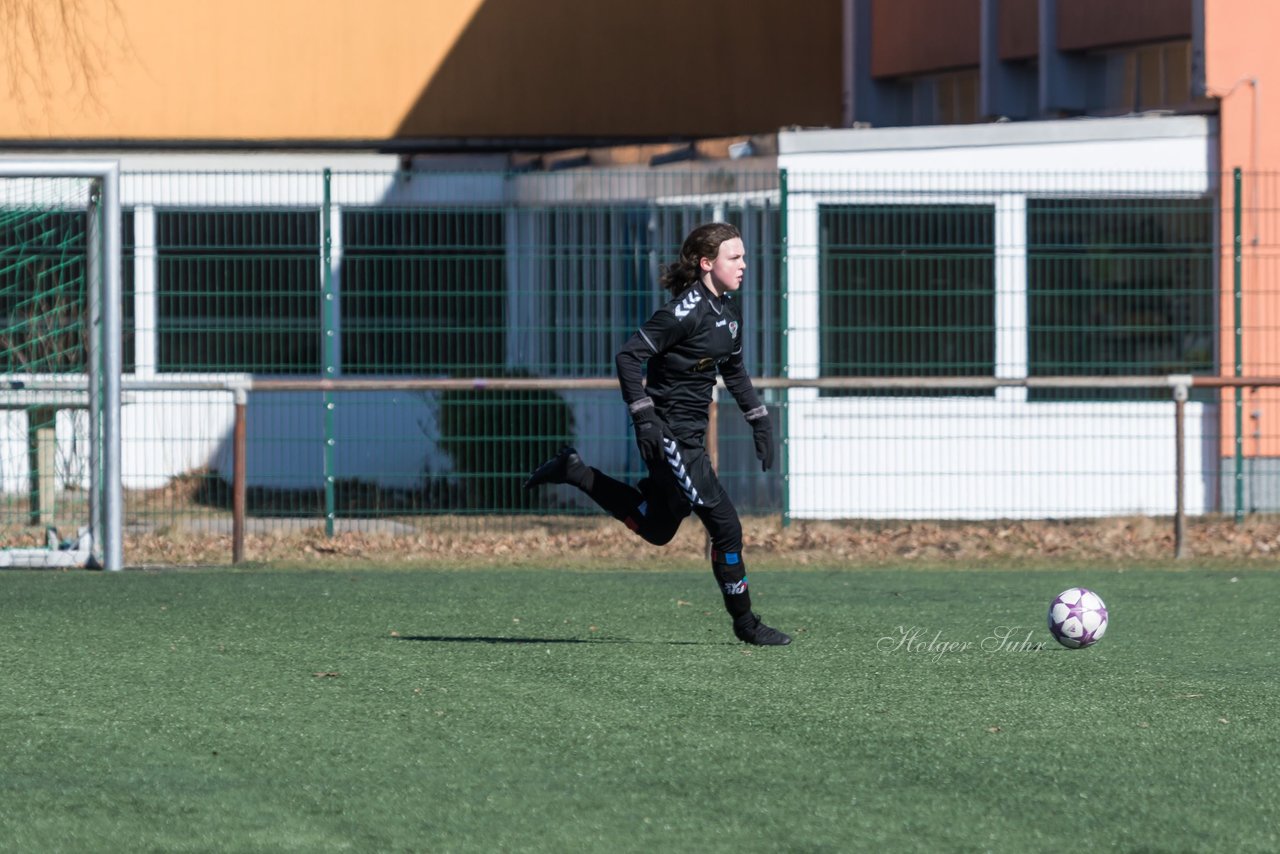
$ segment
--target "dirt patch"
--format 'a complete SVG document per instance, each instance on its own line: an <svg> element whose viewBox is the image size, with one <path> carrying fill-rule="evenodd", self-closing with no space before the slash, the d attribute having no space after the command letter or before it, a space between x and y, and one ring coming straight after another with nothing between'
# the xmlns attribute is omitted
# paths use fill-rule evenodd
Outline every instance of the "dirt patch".
<svg viewBox="0 0 1280 854"><path fill-rule="evenodd" d="M1052 566L1086 564L1109 566L1174 566L1173 520L1142 517L1057 521L935 522L796 521L784 528L777 517L744 518L745 552L753 565L804 567L835 566ZM346 526L330 537L319 527L292 520L265 532L260 523L246 536L245 557L253 563L286 566L487 566L552 565L591 568L663 568L701 566L705 560L706 538L696 520L688 520L672 543L659 549L645 544L614 521L605 518L437 517L428 519L398 519L393 526L373 524L353 530ZM1256 516L1238 525L1229 518L1200 518L1187 522L1184 565L1243 564L1264 568L1280 564L1280 517ZM230 563L231 536L175 527L126 535L126 555L130 565L212 565Z"/></svg>

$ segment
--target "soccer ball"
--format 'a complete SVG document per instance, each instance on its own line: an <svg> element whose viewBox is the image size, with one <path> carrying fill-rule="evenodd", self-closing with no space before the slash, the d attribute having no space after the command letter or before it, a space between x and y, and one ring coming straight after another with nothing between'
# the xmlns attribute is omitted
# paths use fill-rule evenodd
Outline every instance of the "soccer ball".
<svg viewBox="0 0 1280 854"><path fill-rule="evenodd" d="M1052 601L1048 615L1049 630L1056 641L1069 648L1081 648L1089 646L1100 640L1106 632L1108 621L1107 607L1097 594L1087 589L1078 587L1065 590Z"/></svg>

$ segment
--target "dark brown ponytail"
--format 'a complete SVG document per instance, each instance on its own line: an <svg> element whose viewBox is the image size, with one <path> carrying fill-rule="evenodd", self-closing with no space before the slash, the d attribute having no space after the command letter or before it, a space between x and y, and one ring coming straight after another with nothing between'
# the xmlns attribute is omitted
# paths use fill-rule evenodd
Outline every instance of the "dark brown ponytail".
<svg viewBox="0 0 1280 854"><path fill-rule="evenodd" d="M733 224L714 222L700 225L691 231L684 241L677 261L664 267L659 280L661 287L668 291L672 297L677 296L701 277L700 258L714 259L718 256L720 245L726 241L741 237L739 230Z"/></svg>

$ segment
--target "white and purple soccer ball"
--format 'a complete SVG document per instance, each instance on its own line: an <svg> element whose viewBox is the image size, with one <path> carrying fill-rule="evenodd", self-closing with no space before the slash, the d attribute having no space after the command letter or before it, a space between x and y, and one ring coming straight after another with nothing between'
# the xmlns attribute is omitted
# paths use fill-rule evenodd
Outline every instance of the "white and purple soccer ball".
<svg viewBox="0 0 1280 854"><path fill-rule="evenodd" d="M1062 645L1073 649L1087 647L1099 641L1105 633L1108 625L1108 614L1105 604L1097 594L1085 588L1074 587L1060 593L1051 603L1048 615L1049 630L1054 638Z"/></svg>

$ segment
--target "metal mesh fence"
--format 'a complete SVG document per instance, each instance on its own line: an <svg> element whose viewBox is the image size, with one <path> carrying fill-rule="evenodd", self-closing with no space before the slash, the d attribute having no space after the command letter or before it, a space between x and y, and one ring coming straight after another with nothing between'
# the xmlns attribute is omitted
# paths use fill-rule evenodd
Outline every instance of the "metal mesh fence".
<svg viewBox="0 0 1280 854"><path fill-rule="evenodd" d="M1106 387L1106 377L1235 374L1275 374L1270 248L1275 177L1198 174L806 174L709 168L683 170L454 173L124 173L125 379L134 383L124 410L126 517L137 531L186 526L216 531L230 524L234 404L225 390L146 390L147 380L243 382L267 379L608 378L616 349L662 302L655 279L693 225L717 218L740 226L748 252L747 282L740 294L747 368L759 378L1098 378L1073 388L1017 386L768 389L764 394L786 444L781 471L760 474L745 425L726 395L715 419L719 471L741 511L786 519L1039 518L1172 513L1174 404L1167 385ZM491 526L520 515L596 513L584 498L563 487L532 495L518 488L528 470L566 441L612 475L635 481L643 471L616 388L252 391L247 398L247 508L251 517L279 526L388 521L411 527L472 516ZM1271 391L1194 390L1188 409L1188 510L1200 514L1271 511L1280 505ZM74 313L83 299L68 274L84 263L82 240L53 204L0 212L0 289L7 336L21 335L24 314ZM5 432L7 528L21 525L26 430L13 422ZM30 372L28 344L5 345L5 373ZM1238 319L1231 247L1237 231L1244 235ZM74 372L77 348L71 343L46 356ZM74 322L59 322L49 341L75 339Z"/></svg>

